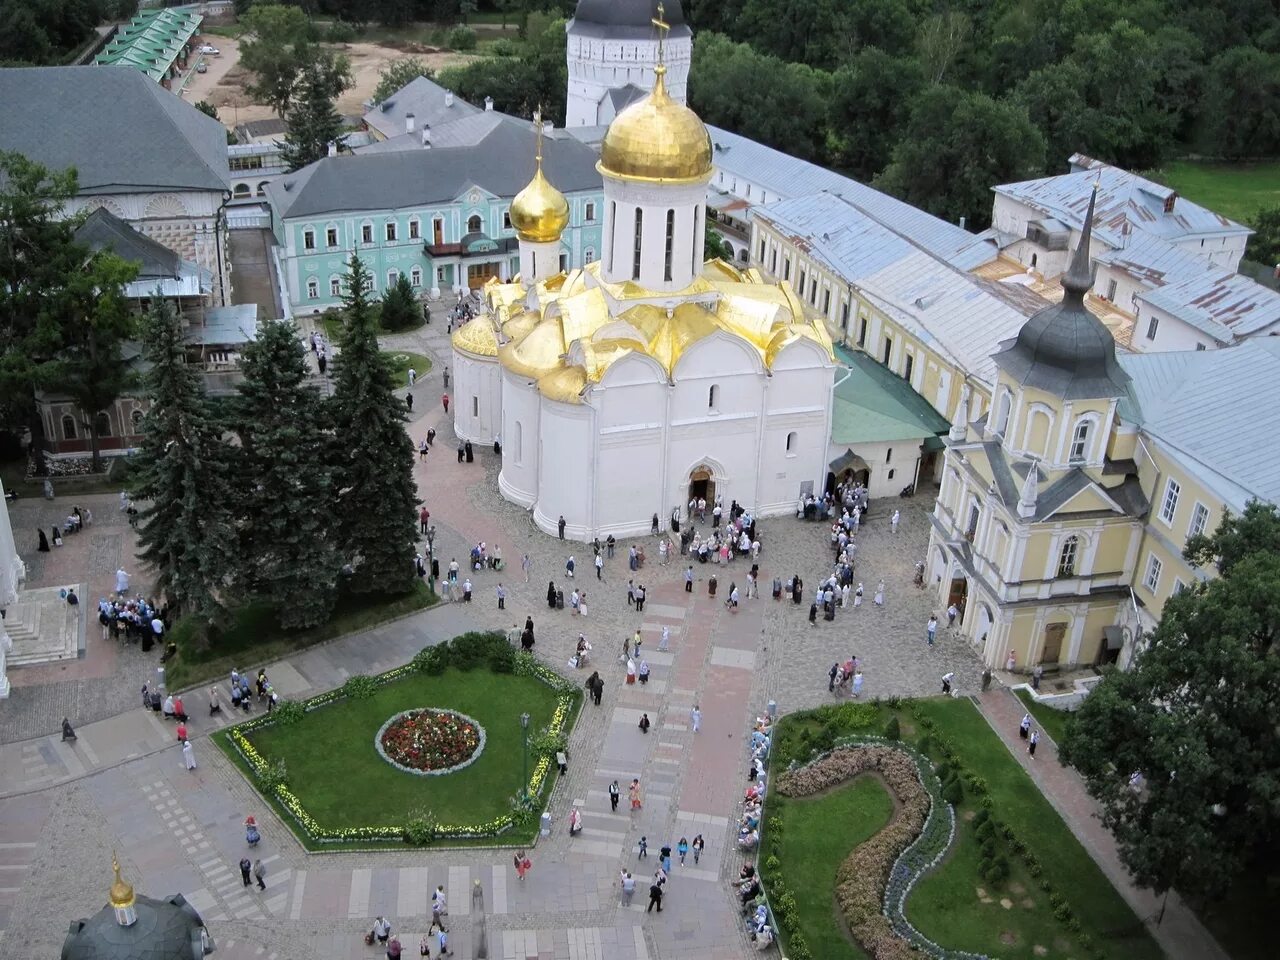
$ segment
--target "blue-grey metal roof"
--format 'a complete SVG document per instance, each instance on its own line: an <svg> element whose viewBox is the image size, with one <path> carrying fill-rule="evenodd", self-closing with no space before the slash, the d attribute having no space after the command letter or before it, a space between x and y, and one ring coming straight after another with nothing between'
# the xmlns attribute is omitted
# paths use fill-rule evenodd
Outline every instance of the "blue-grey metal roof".
<svg viewBox="0 0 1280 960"><path fill-rule="evenodd" d="M188 343L216 346L237 346L256 341L258 329L258 305L253 303L211 308L205 311L202 323L194 320L188 324L184 337Z"/></svg>
<svg viewBox="0 0 1280 960"><path fill-rule="evenodd" d="M416 135L425 122L433 127L483 110L456 96L429 78L418 77L364 114L364 121L369 127L388 139L407 133L406 117L410 114L414 115Z"/></svg>
<svg viewBox="0 0 1280 960"><path fill-rule="evenodd" d="M166 190L229 191L226 128L135 69L122 66L0 68L0 149L18 152L52 169L77 168L80 194L112 194Z"/></svg>
<svg viewBox="0 0 1280 960"><path fill-rule="evenodd" d="M713 144L713 161L717 168L742 177L783 198L792 198L826 192L845 199L876 220L892 226L895 231L931 253L962 269L972 269L993 259L998 251L994 243L855 180L724 129L708 125Z"/></svg>
<svg viewBox="0 0 1280 960"><path fill-rule="evenodd" d="M1280 294L1242 275L1220 270L1206 270L1181 282L1138 293L1138 300L1154 306L1212 336L1220 343L1229 343L1238 338L1266 332L1280 323Z"/></svg>
<svg viewBox="0 0 1280 960"><path fill-rule="evenodd" d="M1140 232L1171 240L1245 235L1252 232L1249 228L1182 197L1177 197L1170 212L1165 213L1165 205L1173 190L1123 169L1096 162L1090 169L1046 178L999 185L993 188L996 193L1007 196L1080 230L1094 182L1099 187L1094 228L1095 234L1111 247L1118 247L1124 244L1126 223L1130 233Z"/></svg>
<svg viewBox="0 0 1280 960"><path fill-rule="evenodd" d="M1280 503L1280 338L1260 337L1218 350L1124 355L1119 361L1131 377L1128 394L1120 406L1122 418L1140 424L1144 431L1184 462L1189 472L1209 485L1238 510L1250 496Z"/></svg>

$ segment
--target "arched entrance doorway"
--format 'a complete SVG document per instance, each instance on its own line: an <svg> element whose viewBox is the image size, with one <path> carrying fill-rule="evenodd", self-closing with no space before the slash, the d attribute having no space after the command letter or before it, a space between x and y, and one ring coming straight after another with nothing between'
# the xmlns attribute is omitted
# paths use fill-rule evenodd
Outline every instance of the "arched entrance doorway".
<svg viewBox="0 0 1280 960"><path fill-rule="evenodd" d="M714 476L710 468L705 465L700 465L692 470L689 477L688 496L689 500L701 499L706 501L710 504L714 502L715 492L715 483Z"/></svg>
<svg viewBox="0 0 1280 960"><path fill-rule="evenodd" d="M961 571L957 570L952 575L948 591L948 607L953 604L959 609L962 621L967 598L968 581Z"/></svg>
<svg viewBox="0 0 1280 960"><path fill-rule="evenodd" d="M863 458L849 449L843 454L829 464L829 477L836 482L845 484L860 483L865 487L869 480L869 466Z"/></svg>

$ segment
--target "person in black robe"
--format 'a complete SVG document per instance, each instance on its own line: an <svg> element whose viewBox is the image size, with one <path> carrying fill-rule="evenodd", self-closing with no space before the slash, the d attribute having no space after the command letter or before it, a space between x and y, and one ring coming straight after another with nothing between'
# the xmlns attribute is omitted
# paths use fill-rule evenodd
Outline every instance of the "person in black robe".
<svg viewBox="0 0 1280 960"><path fill-rule="evenodd" d="M50 547L48 538L42 528L38 528L38 533L39 543L38 548L39 552L50 552Z"/></svg>
<svg viewBox="0 0 1280 960"><path fill-rule="evenodd" d="M556 605L556 590L554 582L549 582L547 593L547 601L550 609L555 609Z"/></svg>
<svg viewBox="0 0 1280 960"><path fill-rule="evenodd" d="M51 538L55 544L55 545L60 544L62 538L57 525L51 526Z"/></svg>
<svg viewBox="0 0 1280 960"><path fill-rule="evenodd" d="M471 442L469 440L465 442L465 458L467 463L471 463L474 462L474 456Z"/></svg>

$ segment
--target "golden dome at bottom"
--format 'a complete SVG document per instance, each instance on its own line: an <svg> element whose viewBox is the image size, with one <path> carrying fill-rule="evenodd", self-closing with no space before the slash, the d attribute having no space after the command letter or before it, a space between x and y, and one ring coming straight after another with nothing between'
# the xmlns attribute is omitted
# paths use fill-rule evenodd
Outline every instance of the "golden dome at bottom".
<svg viewBox="0 0 1280 960"><path fill-rule="evenodd" d="M496 357L498 353L498 345L495 331L489 318L485 316L478 316L464 324L453 334L451 342L454 348L475 355L485 357Z"/></svg>
<svg viewBox="0 0 1280 960"><path fill-rule="evenodd" d="M563 367L540 378L538 382L539 392L549 399L567 403L581 403L581 395L587 384L587 376L585 370L579 365Z"/></svg>
<svg viewBox="0 0 1280 960"><path fill-rule="evenodd" d="M512 202L509 212L510 220L520 239L530 242L549 242L558 240L569 221L569 209L566 197L544 177L540 160L534 176L529 184L516 195Z"/></svg>
<svg viewBox="0 0 1280 960"><path fill-rule="evenodd" d="M517 343L504 344L499 350L498 356L503 366L515 374L537 380L562 366L561 359L566 351L561 325L559 319L549 318L538 323L533 330Z"/></svg>

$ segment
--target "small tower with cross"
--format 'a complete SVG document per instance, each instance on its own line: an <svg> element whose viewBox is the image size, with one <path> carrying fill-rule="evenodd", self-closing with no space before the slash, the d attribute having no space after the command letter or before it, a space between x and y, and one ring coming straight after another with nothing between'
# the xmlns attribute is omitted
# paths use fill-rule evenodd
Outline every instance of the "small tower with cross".
<svg viewBox="0 0 1280 960"><path fill-rule="evenodd" d="M685 105L693 36L685 20L680 0L579 0L574 17L567 26L567 55L568 76L566 126L605 126L626 106L651 91L658 66L665 67L665 85L672 100Z"/></svg>

